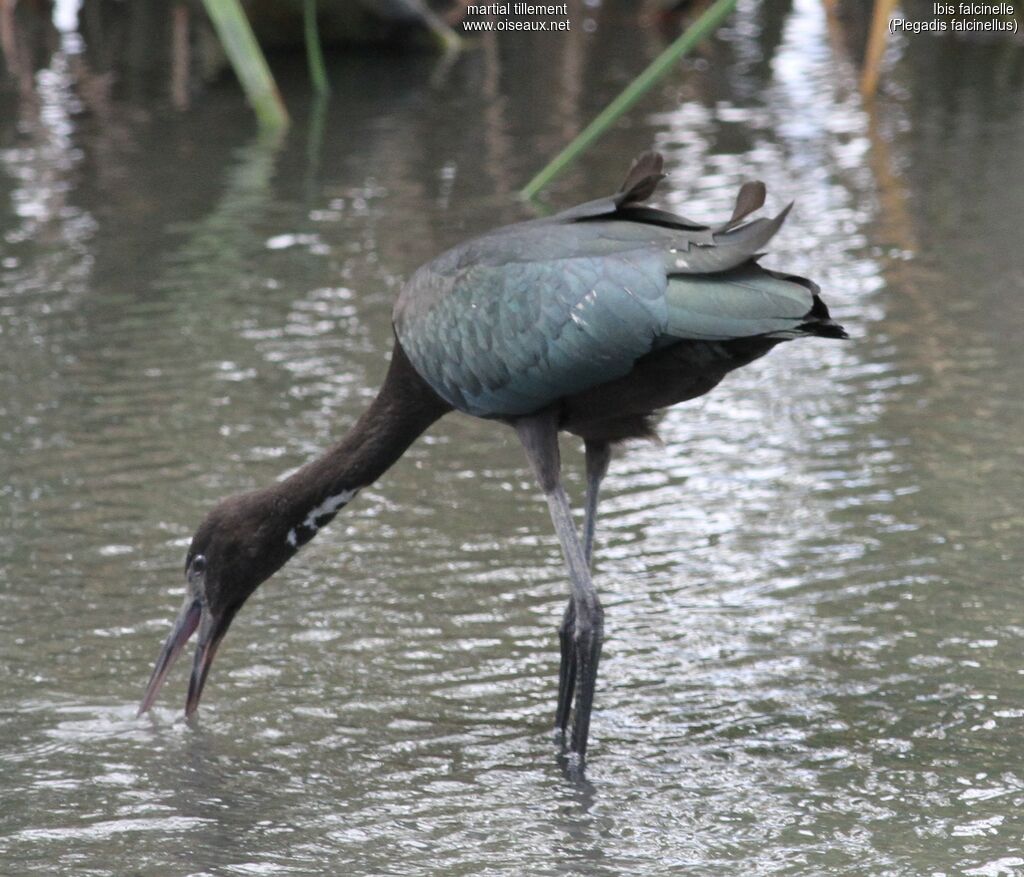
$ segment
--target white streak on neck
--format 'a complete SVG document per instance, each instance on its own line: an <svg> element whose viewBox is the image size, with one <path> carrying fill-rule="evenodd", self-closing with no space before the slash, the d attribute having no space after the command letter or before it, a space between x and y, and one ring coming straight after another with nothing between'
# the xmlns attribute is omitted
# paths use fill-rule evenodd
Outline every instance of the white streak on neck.
<svg viewBox="0 0 1024 877"><path fill-rule="evenodd" d="M294 547L298 546L298 538L297 531L300 527L311 531L315 534L319 528L318 520L326 516L332 515L349 502L358 494L360 488L352 488L328 497L309 512L303 522L289 531L286 538L288 543Z"/></svg>

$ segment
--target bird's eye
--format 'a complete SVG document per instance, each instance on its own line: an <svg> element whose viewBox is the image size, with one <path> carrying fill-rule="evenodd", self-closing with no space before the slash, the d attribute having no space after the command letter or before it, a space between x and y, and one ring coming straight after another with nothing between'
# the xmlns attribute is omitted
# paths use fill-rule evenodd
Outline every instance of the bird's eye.
<svg viewBox="0 0 1024 877"><path fill-rule="evenodd" d="M194 575L202 575L206 570L207 566L206 559L204 555L199 554L194 557L190 565L190 572Z"/></svg>

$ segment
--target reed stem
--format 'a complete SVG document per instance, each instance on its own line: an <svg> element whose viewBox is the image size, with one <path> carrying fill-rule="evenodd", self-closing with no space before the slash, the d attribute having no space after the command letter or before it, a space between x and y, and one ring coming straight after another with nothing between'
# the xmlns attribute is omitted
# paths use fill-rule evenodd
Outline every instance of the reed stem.
<svg viewBox="0 0 1024 877"><path fill-rule="evenodd" d="M285 128L289 123L289 117L276 84L243 10L238 0L203 0L204 6L213 23L215 29L250 104L253 108L261 127L272 129Z"/></svg>
<svg viewBox="0 0 1024 877"><path fill-rule="evenodd" d="M529 182L520 192L520 197L527 200L534 197L583 153L621 116L627 111L682 58L718 27L736 5L737 0L717 0L678 38L671 44L614 99L584 130L538 173Z"/></svg>

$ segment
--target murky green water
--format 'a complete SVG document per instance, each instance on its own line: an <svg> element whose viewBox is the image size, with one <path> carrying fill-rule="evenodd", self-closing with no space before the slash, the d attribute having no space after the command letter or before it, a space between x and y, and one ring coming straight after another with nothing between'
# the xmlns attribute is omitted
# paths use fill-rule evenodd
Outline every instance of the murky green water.
<svg viewBox="0 0 1024 877"><path fill-rule="evenodd" d="M630 155L653 142L667 154L673 176L662 200L698 217L726 214L739 178L765 178L773 207L795 196L798 205L768 262L816 277L855 341L789 344L663 420L664 447L637 445L619 455L608 483L597 566L608 626L586 784L564 779L550 734L558 659L554 630L567 592L558 547L515 440L498 426L450 416L248 603L221 649L197 724L182 721L186 669L175 671L153 715L135 718L138 699L180 597L182 555L196 521L223 494L265 483L309 458L354 422L384 372L392 297L413 267L472 232L528 215L510 195L662 45L627 9L591 9L597 31L486 40L446 69L428 58L362 57L339 64L322 139L310 135L301 61L283 78L298 125L280 149L260 143L230 87L210 90L183 116L133 93L80 94L78 56L57 53L22 100L11 77L0 79L0 868L4 874L699 875L1004 875L1024 873L1024 603L1021 584L1024 477L1024 245L1024 95L1021 50L909 39L900 44L873 110L858 98L849 35L829 31L817 2L748 3L720 41L673 77L551 193L562 204L614 188ZM572 489L581 491L580 453L566 451Z"/></svg>

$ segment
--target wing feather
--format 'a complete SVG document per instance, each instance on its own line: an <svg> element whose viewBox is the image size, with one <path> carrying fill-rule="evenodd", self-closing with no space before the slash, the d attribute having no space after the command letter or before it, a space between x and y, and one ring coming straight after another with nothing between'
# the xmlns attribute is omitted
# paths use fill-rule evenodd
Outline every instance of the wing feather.
<svg viewBox="0 0 1024 877"><path fill-rule="evenodd" d="M782 339L802 333L813 313L826 312L811 281L763 270L755 259L786 219L789 207L772 219L743 220L764 203L765 191L762 183L746 183L740 191L730 220L714 227L642 205L663 176L660 156L652 153L637 159L617 194L550 217L499 229L455 247L413 273L395 307L394 324L399 341L418 373L452 406L478 416L512 416L531 413L559 399L629 374L637 360L657 347L683 339L723 340L760 335ZM828 320L830 334L842 331Z"/></svg>

